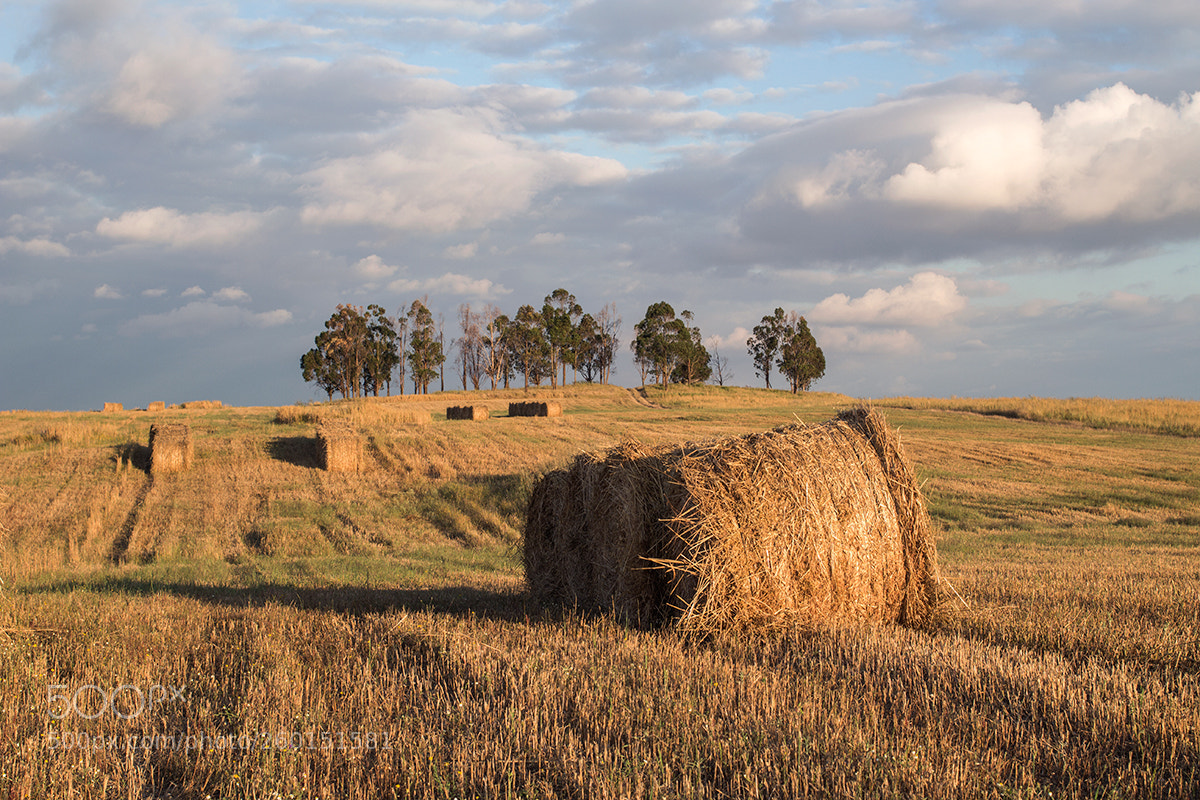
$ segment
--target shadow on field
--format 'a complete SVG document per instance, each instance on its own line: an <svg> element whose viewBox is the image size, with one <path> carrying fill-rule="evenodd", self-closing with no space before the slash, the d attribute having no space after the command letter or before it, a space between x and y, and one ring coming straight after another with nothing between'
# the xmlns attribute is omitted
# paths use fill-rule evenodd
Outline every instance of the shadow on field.
<svg viewBox="0 0 1200 800"><path fill-rule="evenodd" d="M24 590L29 593L61 593L77 589L118 594L149 596L167 594L229 608L248 608L274 604L305 610L327 611L357 615L399 610L475 617L508 621L516 621L543 615L540 606L525 593L486 590L471 586L452 586L433 589L381 589L351 586L320 588L295 587L283 584L265 584L249 587L214 586L182 582L167 582L115 577L100 581L79 581L63 582Z"/></svg>
<svg viewBox="0 0 1200 800"><path fill-rule="evenodd" d="M268 454L271 458L305 468L320 468L318 439L314 437L296 436L288 437L275 437L268 442L266 448Z"/></svg>
<svg viewBox="0 0 1200 800"><path fill-rule="evenodd" d="M119 464L123 462L127 463L136 469L149 473L151 465L151 450L149 446L134 442L129 442L121 445L117 445L112 448L113 453L112 461Z"/></svg>

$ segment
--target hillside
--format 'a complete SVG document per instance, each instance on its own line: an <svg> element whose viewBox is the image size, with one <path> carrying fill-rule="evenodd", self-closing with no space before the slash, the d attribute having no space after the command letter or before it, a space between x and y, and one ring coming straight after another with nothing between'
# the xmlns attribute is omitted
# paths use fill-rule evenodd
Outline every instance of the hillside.
<svg viewBox="0 0 1200 800"><path fill-rule="evenodd" d="M0 412L0 674L4 674L0 790L14 796L329 797L622 797L842 794L942 796L1186 796L1200 787L1200 440L1171 430L1153 433L1060 414L1066 425L929 400L886 410L919 474L935 525L950 601L944 623L933 632L870 628L775 639L694 641L667 630L637 631L612 620L535 607L524 597L517 549L528 492L540 472L627 438L661 444L760 430L799 419L822 420L855 401L843 396L708 387L644 391L588 386L560 390L457 393L292 407L66 413ZM318 469L315 421L337 418L351 423L367 441L365 468L355 475ZM154 422L185 422L195 436L195 464L182 474L148 474L148 428ZM506 418L507 402L535 397L563 402L562 418ZM154 738L184 732L248 739L251 746L190 748ZM136 709L134 688L187 687L178 700ZM483 422L446 421L445 407L486 403L498 414ZM79 747L83 736L132 734L150 746ZM1139 420L1179 412L1143 400ZM431 412L428 425L407 421L413 409Z"/></svg>

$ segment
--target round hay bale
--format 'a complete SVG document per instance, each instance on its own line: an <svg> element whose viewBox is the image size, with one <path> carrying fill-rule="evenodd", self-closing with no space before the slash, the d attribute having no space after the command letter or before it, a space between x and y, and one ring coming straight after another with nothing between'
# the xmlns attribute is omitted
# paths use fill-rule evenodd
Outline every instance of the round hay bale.
<svg viewBox="0 0 1200 800"><path fill-rule="evenodd" d="M580 455L568 468L549 473L535 489L525 532L525 569L530 591L542 600L593 609L612 609L634 622L649 623L673 617L686 629L711 630L745 627L821 627L861 621L884 621L921 625L937 602L936 552L923 500L894 433L876 411L858 408L819 425L790 425L769 432L654 450L627 443L598 456Z"/></svg>
<svg viewBox="0 0 1200 800"><path fill-rule="evenodd" d="M189 426L182 424L151 424L149 435L150 459L150 469L153 474L180 472L189 468L194 460L194 448Z"/></svg>

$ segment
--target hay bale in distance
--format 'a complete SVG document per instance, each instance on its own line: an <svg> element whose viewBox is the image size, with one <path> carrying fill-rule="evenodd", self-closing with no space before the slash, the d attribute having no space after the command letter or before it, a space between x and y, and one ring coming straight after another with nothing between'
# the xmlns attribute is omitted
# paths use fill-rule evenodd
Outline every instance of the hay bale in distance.
<svg viewBox="0 0 1200 800"><path fill-rule="evenodd" d="M181 406L184 409L219 409L223 407L222 401L206 400L202 400L200 401L190 401L182 403Z"/></svg>
<svg viewBox="0 0 1200 800"><path fill-rule="evenodd" d="M152 474L180 472L190 468L194 458L194 448L189 426L182 424L155 424L150 427L149 440L150 452L150 468Z"/></svg>
<svg viewBox="0 0 1200 800"><path fill-rule="evenodd" d="M556 402L534 402L515 402L509 404L509 416L529 416L552 417L562 416L563 412L561 404Z"/></svg>
<svg viewBox="0 0 1200 800"><path fill-rule="evenodd" d="M122 403L105 402L103 405L103 412L108 413L119 412L124 411Z"/></svg>
<svg viewBox="0 0 1200 800"><path fill-rule="evenodd" d="M164 411L166 406L164 401L155 401L147 404L147 411L150 412L160 411Z"/></svg>
<svg viewBox="0 0 1200 800"><path fill-rule="evenodd" d="M481 406L453 406L447 408L446 415L448 420L463 420L480 421L488 419L490 414L488 408Z"/></svg>
<svg viewBox="0 0 1200 800"><path fill-rule="evenodd" d="M570 467L551 472L533 489L523 541L523 557L528 587L541 601L597 609L612 609L630 620L647 623L673 618L684 628L704 631L747 628L826 627L867 620L923 625L936 605L938 588L936 553L924 501L895 434L876 410L850 410L825 423L788 425L769 432L655 450L628 443L599 454L580 454Z"/></svg>
<svg viewBox="0 0 1200 800"><path fill-rule="evenodd" d="M360 468L363 451L362 440L356 429L348 423L337 421L325 421L318 428L320 460L323 469L332 472L357 472Z"/></svg>

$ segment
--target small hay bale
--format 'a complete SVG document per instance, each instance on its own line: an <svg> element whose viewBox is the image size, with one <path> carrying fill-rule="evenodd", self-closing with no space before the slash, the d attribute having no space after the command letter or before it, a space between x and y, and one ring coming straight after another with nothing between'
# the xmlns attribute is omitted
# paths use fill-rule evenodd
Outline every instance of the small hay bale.
<svg viewBox="0 0 1200 800"><path fill-rule="evenodd" d="M363 452L362 440L356 429L350 424L339 421L327 421L318 426L318 434L320 458L322 468L331 472L357 472L360 468Z"/></svg>
<svg viewBox="0 0 1200 800"><path fill-rule="evenodd" d="M489 409L483 406L453 406L447 408L446 415L448 420L458 420L481 421L489 418Z"/></svg>
<svg viewBox="0 0 1200 800"><path fill-rule="evenodd" d="M179 472L186 470L191 466L194 458L194 448L189 426L182 424L157 424L151 426L149 435L150 459L150 466L152 474Z"/></svg>
<svg viewBox="0 0 1200 800"><path fill-rule="evenodd" d="M164 401L156 401L148 403L147 408L147 412L164 411L166 407Z"/></svg>
<svg viewBox="0 0 1200 800"><path fill-rule="evenodd" d="M563 414L561 403L551 402L534 402L517 402L509 404L509 416L557 417Z"/></svg>
<svg viewBox="0 0 1200 800"><path fill-rule="evenodd" d="M119 412L124 411L122 403L105 402L103 405L103 412L108 413Z"/></svg>
<svg viewBox="0 0 1200 800"><path fill-rule="evenodd" d="M701 631L783 627L828 627L863 621L897 622L917 626L927 622L939 599L936 551L924 502L896 435L876 411L864 408L845 412L825 423L788 425L769 432L656 450L628 443L599 454L580 454L569 467L548 473L532 492L523 544L524 569L531 593L544 602L615 612L644 625L674 618L682 628Z"/></svg>
<svg viewBox="0 0 1200 800"><path fill-rule="evenodd" d="M199 401L190 401L182 403L181 407L185 409L219 409L223 408L223 401L205 400Z"/></svg>

